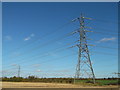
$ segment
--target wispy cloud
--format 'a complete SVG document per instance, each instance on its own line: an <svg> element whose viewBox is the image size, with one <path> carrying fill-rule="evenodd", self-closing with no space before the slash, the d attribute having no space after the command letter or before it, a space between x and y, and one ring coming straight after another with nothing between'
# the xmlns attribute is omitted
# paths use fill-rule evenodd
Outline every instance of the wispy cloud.
<svg viewBox="0 0 120 90"><path fill-rule="evenodd" d="M71 71L66 69L64 70L59 70L54 72L64 72L62 73L66 72L70 72Z"/></svg>
<svg viewBox="0 0 120 90"><path fill-rule="evenodd" d="M32 34L25 38L24 37L24 41L28 41L29 40L36 35L32 33Z"/></svg>
<svg viewBox="0 0 120 90"><path fill-rule="evenodd" d="M43 72L40 70L36 70L36 72Z"/></svg>
<svg viewBox="0 0 120 90"><path fill-rule="evenodd" d="M18 52L12 52L10 56L12 59L12 57L16 57L20 55L22 53Z"/></svg>
<svg viewBox="0 0 120 90"><path fill-rule="evenodd" d="M41 66L39 65L41 64L33 64L32 66L36 68Z"/></svg>
<svg viewBox="0 0 120 90"><path fill-rule="evenodd" d="M17 64L11 64L11 66L17 66Z"/></svg>
<svg viewBox="0 0 120 90"><path fill-rule="evenodd" d="M57 41L57 44L62 45L63 43L59 41Z"/></svg>
<svg viewBox="0 0 120 90"><path fill-rule="evenodd" d="M32 33L30 36L33 37L36 35Z"/></svg>
<svg viewBox="0 0 120 90"><path fill-rule="evenodd" d="M4 36L5 40L10 41L12 40L12 37L10 36L5 36L5 38Z"/></svg>
<svg viewBox="0 0 120 90"><path fill-rule="evenodd" d="M49 54L54 57L57 57L59 55L57 53L51 52Z"/></svg>
<svg viewBox="0 0 120 90"><path fill-rule="evenodd" d="M28 37L24 38L24 41L27 41L31 39L31 37Z"/></svg>
<svg viewBox="0 0 120 90"><path fill-rule="evenodd" d="M118 38L112 37L110 38L103 38L100 40L96 42L98 43L102 42L113 41L117 39Z"/></svg>
<svg viewBox="0 0 120 90"><path fill-rule="evenodd" d="M11 66L19 67L18 66L20 65L16 64L11 64Z"/></svg>

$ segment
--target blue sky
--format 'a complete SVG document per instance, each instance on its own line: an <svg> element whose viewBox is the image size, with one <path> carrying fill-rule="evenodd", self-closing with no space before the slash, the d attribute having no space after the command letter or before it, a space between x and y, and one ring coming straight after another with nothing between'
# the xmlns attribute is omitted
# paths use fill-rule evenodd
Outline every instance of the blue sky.
<svg viewBox="0 0 120 90"><path fill-rule="evenodd" d="M89 44L96 45L94 46L89 46L91 58L92 64L93 62L93 67L95 71L96 77L107 77L116 76L112 73L117 72L118 65L117 46L118 36L117 15L117 3L81 3L83 2L77 3L41 3L43 2L35 3L27 3L3 3L3 40L3 71L6 76L10 76L17 75L18 65L22 66L21 67L21 76L35 75L39 77L73 77L75 73L75 70L77 62L77 53L78 49L77 47L66 49L78 43L74 42L77 41L80 35L76 34L68 36L65 35L74 31L79 28L79 22L70 22L74 19L80 16L81 12L86 17L92 18L92 20L85 20L85 25L93 29L86 29L94 32L88 32L87 35L89 40L88 41Z"/></svg>

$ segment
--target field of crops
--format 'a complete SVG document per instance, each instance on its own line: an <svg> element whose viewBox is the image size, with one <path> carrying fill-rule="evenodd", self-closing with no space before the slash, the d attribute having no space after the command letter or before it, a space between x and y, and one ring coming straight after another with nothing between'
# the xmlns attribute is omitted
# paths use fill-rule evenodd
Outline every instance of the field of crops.
<svg viewBox="0 0 120 90"><path fill-rule="evenodd" d="M113 87L118 87L118 79L116 78L108 78L100 79L96 79L96 83L94 84L92 80L93 79L88 78L90 79L86 78L87 79L83 78L79 79L69 78L39 78L32 76L30 76L26 78L20 77L12 77L8 78L6 77L2 78L3 83L3 87L5 88L9 88L9 87L13 88L20 87L18 88L25 87L32 87L37 88L35 87L42 88L51 88L55 87L58 88L56 87L63 88L82 88L86 87L84 88L89 87L108 87L106 88Z"/></svg>
<svg viewBox="0 0 120 90"><path fill-rule="evenodd" d="M2 82L2 88L116 88L119 86L115 85L106 85L100 86L96 85L96 87L94 84L94 86L90 84L75 84L61 83L48 83L34 82Z"/></svg>

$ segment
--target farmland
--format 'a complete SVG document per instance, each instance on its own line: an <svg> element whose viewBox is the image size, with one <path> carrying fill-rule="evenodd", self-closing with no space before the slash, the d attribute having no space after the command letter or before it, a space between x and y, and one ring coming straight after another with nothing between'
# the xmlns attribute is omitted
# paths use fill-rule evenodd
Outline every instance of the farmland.
<svg viewBox="0 0 120 90"><path fill-rule="evenodd" d="M3 88L31 88L29 87L34 88L90 88L88 87L92 88L90 87L97 88L103 88L101 87L109 88L113 88L118 87L118 79L116 78L96 79L96 83L94 84L93 85L92 79L80 79L74 80L74 78L39 78L32 76L26 77L28 78L18 77L20 78L13 76L15 77L9 77L11 78L4 77L2 80Z"/></svg>
<svg viewBox="0 0 120 90"><path fill-rule="evenodd" d="M85 84L87 85L83 84L76 84L78 85L72 84L67 84L63 83L65 84L59 83L48 83L34 82L2 82L2 88L116 88L119 86L113 85L99 86L93 86L89 85Z"/></svg>

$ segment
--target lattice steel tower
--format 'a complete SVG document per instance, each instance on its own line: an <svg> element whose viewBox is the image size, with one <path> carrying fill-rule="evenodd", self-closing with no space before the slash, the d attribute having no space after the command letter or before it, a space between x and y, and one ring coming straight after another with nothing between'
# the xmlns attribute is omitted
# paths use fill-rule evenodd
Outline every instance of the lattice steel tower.
<svg viewBox="0 0 120 90"><path fill-rule="evenodd" d="M78 39L79 43L76 45L78 48L78 62L76 68L75 79L78 79L82 77L82 74L83 74L84 77L85 75L81 72L83 72L83 71L87 73L88 74L85 74L90 76L88 77L93 79L93 83L95 83L95 76L94 72L90 58L90 57L87 41L86 32L91 32L87 30L85 30L86 28L84 24L84 20L87 19L91 19L89 18L83 17L82 13L80 17L75 19L75 21L78 20L80 24L80 26L79 30L76 31L79 33L79 41ZM87 69L89 70L84 70ZM83 68L85 69L82 69Z"/></svg>
<svg viewBox="0 0 120 90"><path fill-rule="evenodd" d="M20 77L20 65L18 65L18 77Z"/></svg>

